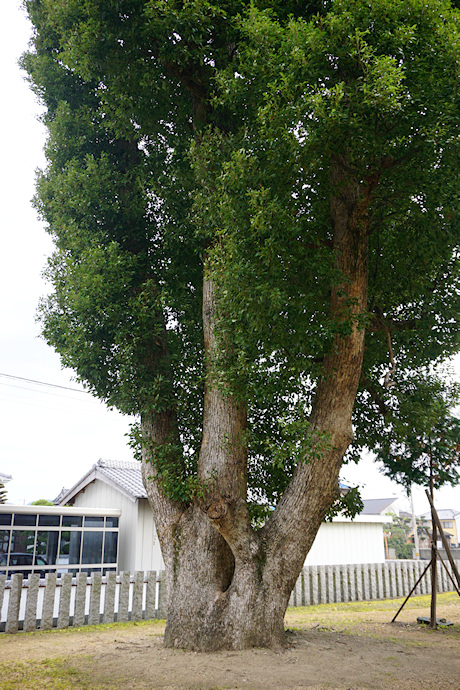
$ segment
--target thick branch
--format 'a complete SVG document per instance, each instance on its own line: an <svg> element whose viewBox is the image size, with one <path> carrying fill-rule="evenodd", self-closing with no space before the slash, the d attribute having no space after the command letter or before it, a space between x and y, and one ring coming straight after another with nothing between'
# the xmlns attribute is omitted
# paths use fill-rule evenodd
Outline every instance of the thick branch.
<svg viewBox="0 0 460 690"><path fill-rule="evenodd" d="M377 312L368 325L367 330L369 332L377 332L390 330L391 331L399 331L412 330L416 328L418 323L422 323L422 319L401 319L403 320L387 318L383 319Z"/></svg>
<svg viewBox="0 0 460 690"><path fill-rule="evenodd" d="M216 302L215 287L212 279L205 276L203 290L203 318L206 364L207 368L204 399L203 434L198 466L198 476L206 483L206 498L203 507L212 523L232 547L236 537L236 532L231 523L235 515L235 507L246 500L247 482L247 446L246 435L247 417L245 405L236 399L225 382L217 380L216 361L219 355L219 344L216 337ZM238 518L249 525L249 517L238 510Z"/></svg>
<svg viewBox="0 0 460 690"><path fill-rule="evenodd" d="M344 280L332 290L330 305L331 314L336 323L346 323L350 330L346 336L337 335L330 352L324 359L322 377L317 388L310 419L311 431L316 448L296 469L292 480L266 527L262 530L268 553L266 559L274 564L270 571L273 578L290 563L294 576L299 571L327 510L338 493L338 476L344 454L353 437L351 418L362 367L365 333L360 319L367 307L368 261L368 226L367 207L376 183L360 191L358 184L353 181L352 173L342 160L337 159L332 164L331 181L335 192L331 199L331 223L333 231L336 266L344 276Z"/></svg>
<svg viewBox="0 0 460 690"><path fill-rule="evenodd" d="M153 381L161 371L163 383L163 399L168 401L162 411L148 410L148 400L144 405L145 409L141 414L141 440L143 481L154 516L156 527L163 553L171 548L172 535L178 522L186 507L179 501L168 496L167 488L162 484L163 478L157 464L159 457L163 467L170 466L170 475L176 474L178 483L183 480L185 467L182 453L174 401L171 397L173 388L171 367L166 328L163 315L161 312L158 317L162 327L157 334L158 341L156 349L146 347L142 357L144 365Z"/></svg>
<svg viewBox="0 0 460 690"><path fill-rule="evenodd" d="M142 474L148 500L152 510L159 539L165 563L171 563L174 556L175 533L186 507L178 501L173 500L166 495L157 479L157 471L151 461L152 446L161 450L177 436L177 426L174 412L170 410L159 415L154 413L142 416L141 424L143 437L149 440L142 448Z"/></svg>

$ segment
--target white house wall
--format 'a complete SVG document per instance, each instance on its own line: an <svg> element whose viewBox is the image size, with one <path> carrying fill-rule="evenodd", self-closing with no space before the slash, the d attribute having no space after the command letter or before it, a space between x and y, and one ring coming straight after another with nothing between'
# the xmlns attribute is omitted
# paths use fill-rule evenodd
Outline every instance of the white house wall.
<svg viewBox="0 0 460 690"><path fill-rule="evenodd" d="M121 493L104 482L96 479L75 497L74 505L78 507L107 508L120 508L122 512L119 525L119 540L118 567L119 571L136 571L136 550L138 514L138 502L132 501Z"/></svg>
<svg viewBox="0 0 460 690"><path fill-rule="evenodd" d="M381 523L354 522L333 522L322 524L305 562L305 566L316 565L350 564L371 563L380 563L385 561L383 531Z"/></svg>
<svg viewBox="0 0 460 690"><path fill-rule="evenodd" d="M152 512L147 499L138 499L138 522L135 567L135 571L162 570L165 568L154 521Z"/></svg>

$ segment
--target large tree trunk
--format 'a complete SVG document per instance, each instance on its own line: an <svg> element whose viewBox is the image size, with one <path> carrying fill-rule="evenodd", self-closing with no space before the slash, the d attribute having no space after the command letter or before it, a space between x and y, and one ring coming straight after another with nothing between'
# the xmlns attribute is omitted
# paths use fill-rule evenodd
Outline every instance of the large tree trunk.
<svg viewBox="0 0 460 690"><path fill-rule="evenodd" d="M221 649L242 649L254 646L267 647L281 646L284 641L284 615L290 593L281 594L282 588L273 589L265 585L263 578L264 564L255 538L253 545L256 554L248 552L247 558L233 557L229 547L200 508L190 507L183 515L178 525L173 564L167 563L168 577L167 622L164 645L200 651L215 651Z"/></svg>
<svg viewBox="0 0 460 690"><path fill-rule="evenodd" d="M367 303L367 206L372 189L359 194L359 186L353 183L343 161L336 160L332 166L331 179L336 192L331 199L331 221L336 265L345 277L331 294L331 313L336 323L348 325L345 335L337 335L330 353L325 359L322 379L318 385L310 419L311 433L317 440L316 451L298 465L291 482L267 524L259 531L252 530L246 505L247 455L245 442L246 412L243 404L215 382L211 364L216 352L214 287L210 279L204 280L203 322L208 368L204 403L203 438L197 473L203 482L204 497L185 507L167 500L153 484L148 490L159 525L159 535L167 571L167 621L165 645L200 651L247 648L253 646L278 648L284 644L284 616L291 592L326 512L337 495L339 472L344 453L352 439L351 417L361 370L364 345L364 324L359 322Z"/></svg>

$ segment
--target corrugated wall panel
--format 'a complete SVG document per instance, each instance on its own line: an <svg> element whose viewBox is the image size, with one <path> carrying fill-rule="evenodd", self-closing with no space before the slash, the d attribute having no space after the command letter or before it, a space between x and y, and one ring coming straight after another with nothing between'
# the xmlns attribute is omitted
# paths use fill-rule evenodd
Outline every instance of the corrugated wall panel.
<svg viewBox="0 0 460 690"><path fill-rule="evenodd" d="M334 522L322 524L314 543L305 561L305 565L325 565L371 563L381 563L385 562L383 531L382 523L348 523Z"/></svg>
<svg viewBox="0 0 460 690"><path fill-rule="evenodd" d="M147 499L139 499L138 524L136 558L136 570L142 570L146 571L153 570L162 570L165 568L155 526L151 509L148 503Z"/></svg>

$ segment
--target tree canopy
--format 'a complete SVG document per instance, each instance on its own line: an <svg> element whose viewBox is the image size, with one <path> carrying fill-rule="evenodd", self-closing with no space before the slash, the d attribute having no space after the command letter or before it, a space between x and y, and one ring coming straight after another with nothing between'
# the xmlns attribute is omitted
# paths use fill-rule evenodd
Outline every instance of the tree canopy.
<svg viewBox="0 0 460 690"><path fill-rule="evenodd" d="M144 474L173 588L177 584L185 516L206 533L220 564L206 582L217 582L229 608L239 591L236 574L251 565L267 592L290 562L289 574L280 592L279 612L324 515L338 495L338 473L345 453L356 459L363 447L378 448L390 422L408 407L415 373L429 379L434 368L458 350L459 13L446 0L342 0L310 2L215 2L203 0L25 0L35 31L33 46L21 61L46 108L48 168L39 175L36 202L57 247L45 270L54 290L39 308L44 336L92 393L123 412L140 416L133 438L143 457ZM256 518L269 506L270 518L258 536L248 522L248 505ZM181 632L171 623L170 643L180 646ZM286 530L293 519L299 534Z"/></svg>
<svg viewBox="0 0 460 690"><path fill-rule="evenodd" d="M56 291L41 305L45 336L94 393L121 410L134 414L175 397L182 439L190 461L199 446L203 360L200 307L202 258L207 249L224 290L220 294L223 330L232 341L232 363L223 355L222 367L250 403L254 486L276 499L270 476L281 489L280 465L289 477L295 458L304 452L300 443L322 361L336 334L350 327L350 320L331 318L328 295L339 275L334 265L329 217L330 159L342 159L367 193L370 230L368 332L366 354L355 414L355 453L370 440L375 416L389 395L383 380L391 365L387 346L389 335L399 380L452 352L458 339L457 212L458 120L456 91L452 89L459 61L452 32L457 20L447 4L413 2L319 3L300 13L295 2L283 12L275 5L268 10L238 3L51 3L34 1L26 3L37 30L36 49L23 59L38 92L47 105L49 169L39 177L38 203L58 246L46 272ZM174 369L173 380L158 367L152 372L152 359L161 360L163 321L168 329L168 365ZM201 88L203 104L196 105Z"/></svg>
<svg viewBox="0 0 460 690"><path fill-rule="evenodd" d="M376 448L377 458L383 462L383 472L406 488L409 493L412 483L428 487L432 478L433 488L438 488L445 484L456 485L460 479L460 419L451 411L459 398L459 387L453 383L448 384L434 377L427 381L416 378L405 383L407 387L402 402L398 407L397 415L389 415L384 422Z"/></svg>

